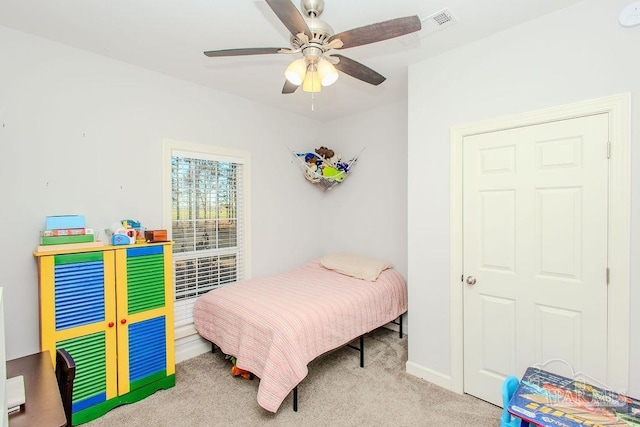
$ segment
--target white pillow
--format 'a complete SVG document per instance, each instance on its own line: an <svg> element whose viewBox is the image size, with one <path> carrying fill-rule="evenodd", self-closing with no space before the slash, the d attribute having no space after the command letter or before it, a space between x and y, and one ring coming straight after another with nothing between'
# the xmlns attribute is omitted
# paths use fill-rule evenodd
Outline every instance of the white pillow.
<svg viewBox="0 0 640 427"><path fill-rule="evenodd" d="M321 265L326 268L349 276L369 281L375 281L382 271L392 267L392 264L386 261L364 256L347 253L333 253L325 256L320 260Z"/></svg>

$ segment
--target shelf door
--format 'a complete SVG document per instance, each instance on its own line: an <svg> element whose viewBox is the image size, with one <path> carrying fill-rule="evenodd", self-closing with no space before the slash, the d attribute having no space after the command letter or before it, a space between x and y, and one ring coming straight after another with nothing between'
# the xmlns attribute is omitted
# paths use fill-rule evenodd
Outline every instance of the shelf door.
<svg viewBox="0 0 640 427"><path fill-rule="evenodd" d="M56 349L65 348L73 358L76 364L72 409L74 413L105 401L117 395L115 307L115 298L114 257L111 251L92 252L46 256L41 258L41 279L50 276L53 280L41 280L42 321L41 330L41 346L43 350L49 350L54 364ZM53 305L47 305L45 301L52 301Z"/></svg>
<svg viewBox="0 0 640 427"><path fill-rule="evenodd" d="M165 245L153 245L121 249L116 251L116 275L118 322L118 346L120 350L118 361L118 391L121 396L174 373L174 365L171 302L168 297L167 288L173 282L167 279L166 258Z"/></svg>

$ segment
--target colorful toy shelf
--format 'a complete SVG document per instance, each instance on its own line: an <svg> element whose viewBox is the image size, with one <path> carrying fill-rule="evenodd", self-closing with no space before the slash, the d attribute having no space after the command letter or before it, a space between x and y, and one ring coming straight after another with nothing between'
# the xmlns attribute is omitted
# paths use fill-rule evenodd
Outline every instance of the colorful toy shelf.
<svg viewBox="0 0 640 427"><path fill-rule="evenodd" d="M54 357L58 348L65 348L75 360L77 368L72 399L72 420L74 425L88 422L101 416L116 406L141 400L158 390L172 387L175 383L173 320L172 250L171 242L164 243L75 249L63 249L56 251L37 251L33 254L38 258L40 306L40 342L42 350L49 350Z"/></svg>

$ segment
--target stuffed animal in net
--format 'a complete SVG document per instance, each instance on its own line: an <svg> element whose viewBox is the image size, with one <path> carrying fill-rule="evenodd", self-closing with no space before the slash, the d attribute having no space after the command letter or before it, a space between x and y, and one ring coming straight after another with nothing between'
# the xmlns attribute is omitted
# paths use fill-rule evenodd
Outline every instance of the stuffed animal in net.
<svg viewBox="0 0 640 427"><path fill-rule="evenodd" d="M307 167L305 171L305 178L309 181L315 183L319 181L322 176L322 172L319 168L319 164L322 164L322 159L312 153L306 153L305 160Z"/></svg>
<svg viewBox="0 0 640 427"><path fill-rule="evenodd" d="M324 146L322 146L314 150L322 159L322 165L318 166L322 169L318 172L322 173L323 178L332 182L334 181L341 182L343 181L349 171L349 164L342 161L341 156L334 152L335 151Z"/></svg>
<svg viewBox="0 0 640 427"><path fill-rule="evenodd" d="M315 148L315 152L322 158L326 160L330 159L334 157L335 153L334 151L324 146L322 146L316 149Z"/></svg>

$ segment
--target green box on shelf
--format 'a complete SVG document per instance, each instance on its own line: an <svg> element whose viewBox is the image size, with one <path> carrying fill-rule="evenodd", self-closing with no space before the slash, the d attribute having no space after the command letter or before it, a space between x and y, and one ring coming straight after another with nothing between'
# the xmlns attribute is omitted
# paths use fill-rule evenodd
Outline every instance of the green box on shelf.
<svg viewBox="0 0 640 427"><path fill-rule="evenodd" d="M66 244L79 243L94 242L94 234L87 234L85 235L79 235L57 236L42 236L42 245L51 245Z"/></svg>

